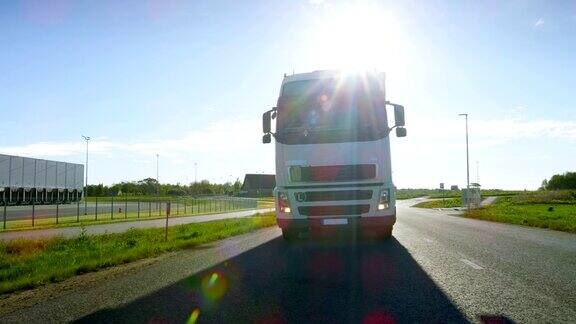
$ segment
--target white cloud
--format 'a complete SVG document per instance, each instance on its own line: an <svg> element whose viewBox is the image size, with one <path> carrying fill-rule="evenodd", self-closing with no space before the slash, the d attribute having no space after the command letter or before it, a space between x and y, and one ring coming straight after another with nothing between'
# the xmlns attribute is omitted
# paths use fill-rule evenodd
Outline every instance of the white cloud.
<svg viewBox="0 0 576 324"><path fill-rule="evenodd" d="M114 183L124 180L136 180L156 175L155 153L160 154L161 181L170 183L193 181L195 172L194 163L198 161L198 179L209 179L213 181L228 181L249 172L274 172L274 145L261 145L261 126L258 120L231 120L210 124L179 137L154 140L132 141L94 138L90 143L91 183ZM424 181L430 181L432 186L438 181L459 183L459 169L453 169L464 155L454 155L455 150L460 152L464 144L464 119L455 118L431 120L410 119L408 125L408 138L392 140L395 171L404 186L421 186ZM473 151L486 166L486 175L497 172L498 168L494 166L491 172L488 168L489 163L496 165L497 156L488 158L481 155L493 148L509 146L511 142L523 139L547 139L576 141L576 121L564 120L531 120L516 116L492 120L477 120L472 115L469 120L470 138ZM0 147L2 153L84 163L85 143L80 139L74 142L40 142L17 146ZM423 155L427 157L423 169L421 164ZM432 177L426 170L436 170ZM497 178L492 186L498 186ZM522 183L515 186L526 186Z"/></svg>
<svg viewBox="0 0 576 324"><path fill-rule="evenodd" d="M469 119L469 130L477 138L490 140L499 139L507 140L525 138L538 138L569 139L576 139L576 121L544 120L526 120L517 115L506 119L490 120L479 120ZM456 132L465 132L464 120L451 119L449 120L424 120L416 121L409 125L410 132L416 136L424 136L427 138L452 138Z"/></svg>
<svg viewBox="0 0 576 324"><path fill-rule="evenodd" d="M538 28L542 27L545 23L544 19L541 17L539 17L535 23L533 25L534 28Z"/></svg>
<svg viewBox="0 0 576 324"><path fill-rule="evenodd" d="M192 153L221 158L232 156L241 152L247 152L260 146L260 126L257 121L242 120L238 121L224 121L210 124L201 129L190 132L183 137L131 142L114 141L105 137L94 139L89 143L90 155L133 155L135 161L143 161L142 156L153 156L158 153L162 157L170 158L181 163ZM576 139L576 121L546 120L528 120L522 119L521 114L523 107L517 107L509 118L494 120L479 120L469 119L469 130L474 139L480 143L491 146L500 144L516 139L544 138L559 139ZM464 121L459 119L445 119L443 120L413 120L408 126L410 137L429 146L431 142L454 139L457 134L464 133ZM85 152L85 143L81 140L73 142L40 142L17 146L10 146L0 147L0 152L9 154L38 157L57 157L76 156Z"/></svg>
<svg viewBox="0 0 576 324"><path fill-rule="evenodd" d="M135 157L131 161L145 162L143 158L157 154L183 164L191 154L200 154L214 158L226 158L244 152L249 152L260 147L260 124L256 121L242 120L240 121L224 121L207 125L204 129L191 132L179 138L170 138L146 141L126 142L104 138L90 140L90 156L99 155L123 157L127 155ZM576 139L576 121L544 120L523 120L520 115L524 108L518 107L508 119L480 120L469 119L469 131L477 145L492 146L503 144L516 139L546 138L557 139ZM434 143L442 142L444 146L453 143L457 135L464 133L464 121L460 119L439 119L435 120L412 120L408 126L410 138L426 147L432 147ZM80 157L86 150L85 143L80 140L73 142L40 142L17 146L0 147L1 153L42 158Z"/></svg>
<svg viewBox="0 0 576 324"><path fill-rule="evenodd" d="M91 140L89 146L90 155L129 154L139 156L151 156L158 154L163 157L167 157L182 161L182 157L187 156L192 152L196 154L207 154L215 156L225 156L247 150L254 146L259 145L260 125L253 121L224 121L210 124L203 129L193 131L180 138L174 138L135 142L114 141L106 138L99 138ZM10 146L0 147L0 152L8 154L37 157L57 157L76 156L85 152L85 142L80 140L73 142L40 142L17 146Z"/></svg>

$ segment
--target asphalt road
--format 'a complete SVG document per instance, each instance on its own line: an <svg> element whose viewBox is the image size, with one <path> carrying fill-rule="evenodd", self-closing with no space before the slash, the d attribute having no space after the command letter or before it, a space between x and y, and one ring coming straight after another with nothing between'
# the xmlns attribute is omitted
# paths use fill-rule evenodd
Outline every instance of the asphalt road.
<svg viewBox="0 0 576 324"><path fill-rule="evenodd" d="M19 309L0 315L3 321L56 322L75 320L79 322L157 322L182 323L198 315L198 322L299 322L304 323L327 322L473 322L509 321L535 323L576 321L576 235L546 230L494 223L449 216L449 212L408 208L406 201L399 203L398 219L393 238L384 242L355 242L349 240L308 240L292 245L282 242L279 229L273 228L230 239L200 250L182 251L151 264L86 286L55 293Z"/></svg>

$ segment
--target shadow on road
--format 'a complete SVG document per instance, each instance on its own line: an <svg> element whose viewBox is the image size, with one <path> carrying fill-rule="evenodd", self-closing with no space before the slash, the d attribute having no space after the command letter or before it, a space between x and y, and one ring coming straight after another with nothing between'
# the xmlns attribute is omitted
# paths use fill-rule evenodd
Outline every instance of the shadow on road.
<svg viewBox="0 0 576 324"><path fill-rule="evenodd" d="M299 243L290 245L277 238L208 269L132 302L114 309L105 309L82 318L78 322L157 322L180 323L197 318L199 322L245 322L268 323L299 322L303 323L334 322L388 323L395 322L466 322L468 321L428 276L402 245L393 238L385 242L363 242L356 244L320 241Z"/></svg>

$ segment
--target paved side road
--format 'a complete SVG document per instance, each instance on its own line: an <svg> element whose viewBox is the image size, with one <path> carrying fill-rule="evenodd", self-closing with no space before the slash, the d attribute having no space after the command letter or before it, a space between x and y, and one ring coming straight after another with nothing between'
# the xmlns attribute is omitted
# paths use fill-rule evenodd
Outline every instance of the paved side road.
<svg viewBox="0 0 576 324"><path fill-rule="evenodd" d="M133 228L156 228L165 226L165 219L155 219L151 220L130 221L96 225L90 225L84 227L86 234L93 235L123 232ZM11 240L21 238L39 238L59 236L66 237L77 237L82 231L83 227L62 227L60 228L20 231L12 231L0 233L0 240ZM243 211L214 214L193 216L174 217L169 219L169 226L218 220L232 218L248 217L260 213L273 211L273 209L256 209Z"/></svg>
<svg viewBox="0 0 576 324"><path fill-rule="evenodd" d="M485 207L495 203L498 198L499 197L493 196L488 196L490 197L486 197L480 204L481 207Z"/></svg>
<svg viewBox="0 0 576 324"><path fill-rule="evenodd" d="M398 219L393 238L384 242L356 242L349 239L324 241L315 239L287 245L281 238L278 228L271 228L227 240L201 250L182 251L153 264L106 280L41 299L28 306L0 314L1 319L8 322L59 322L75 320L82 323L138 322L184 322L197 315L201 322L377 322L476 322L497 320L501 322L576 322L576 235L546 230L488 222L451 216L446 212L407 207L415 201L398 202Z"/></svg>

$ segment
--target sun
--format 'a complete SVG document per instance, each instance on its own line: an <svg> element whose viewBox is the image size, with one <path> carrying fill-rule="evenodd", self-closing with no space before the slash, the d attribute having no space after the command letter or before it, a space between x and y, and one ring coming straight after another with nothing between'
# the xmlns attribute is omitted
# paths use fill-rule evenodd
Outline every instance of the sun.
<svg viewBox="0 0 576 324"><path fill-rule="evenodd" d="M403 62L403 41L398 23L392 14L377 6L363 5L351 5L339 7L327 8L316 18L312 28L308 31L311 56L315 65L351 71L366 70L387 70Z"/></svg>

